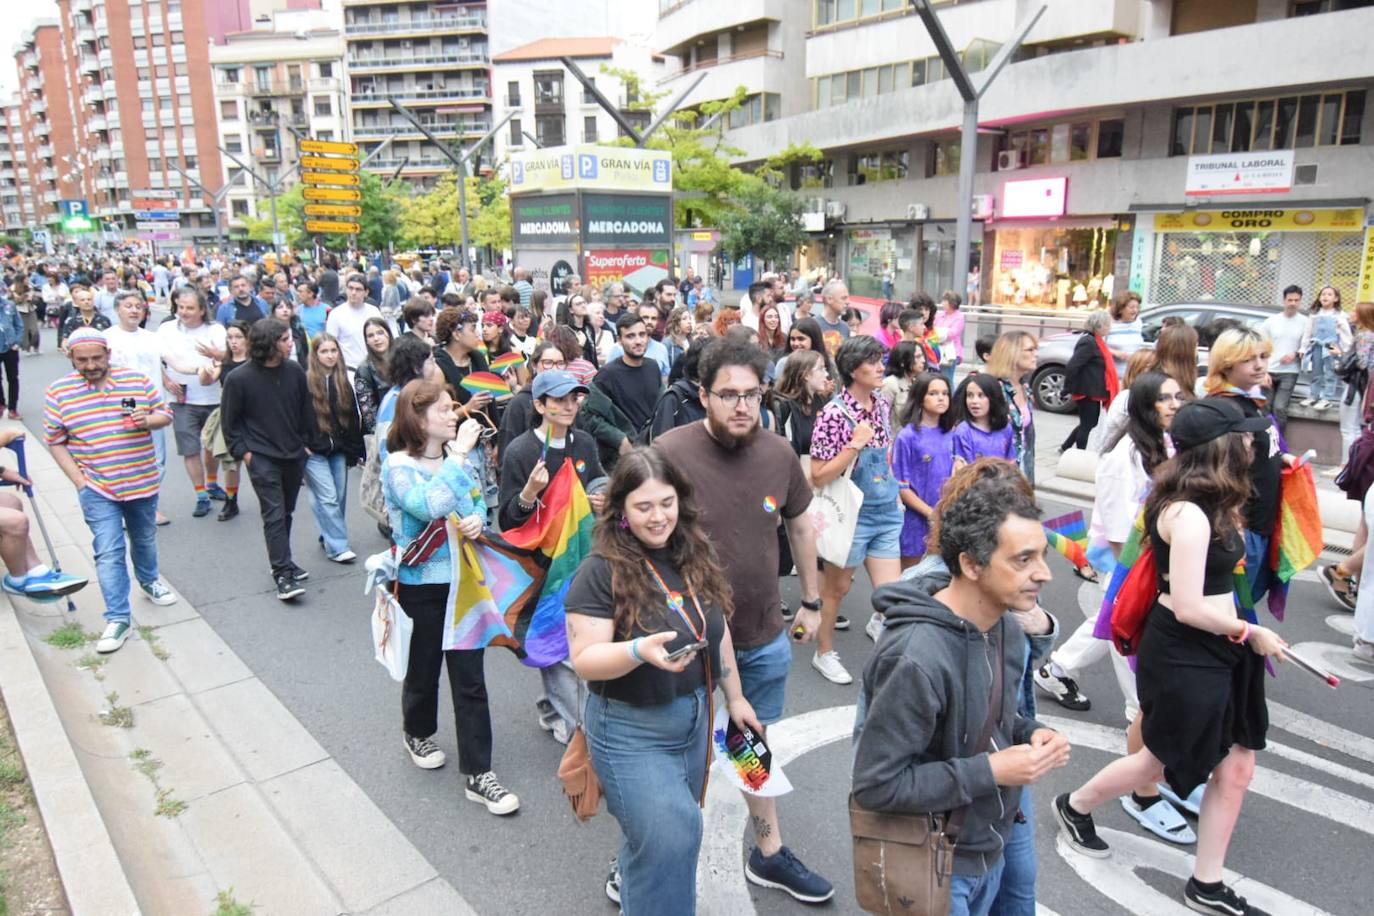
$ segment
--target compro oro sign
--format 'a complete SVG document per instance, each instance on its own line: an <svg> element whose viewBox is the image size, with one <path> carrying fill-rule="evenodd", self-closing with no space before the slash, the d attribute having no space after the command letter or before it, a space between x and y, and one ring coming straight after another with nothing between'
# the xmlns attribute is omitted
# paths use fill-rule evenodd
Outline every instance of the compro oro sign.
<svg viewBox="0 0 1374 916"><path fill-rule="evenodd" d="M1277 150L1273 151L1222 154L1202 156L1190 156L1188 160L1185 194L1194 196L1241 194L1284 193L1291 190L1294 164L1294 150Z"/></svg>
<svg viewBox="0 0 1374 916"><path fill-rule="evenodd" d="M1312 232L1358 232L1364 227L1363 209L1294 209L1255 209L1201 210L1154 214L1154 228L1156 232L1305 231Z"/></svg>
<svg viewBox="0 0 1374 916"><path fill-rule="evenodd" d="M512 154L510 190L512 194L575 189L667 192L672 190L672 160L669 151L588 145L577 145L542 149Z"/></svg>

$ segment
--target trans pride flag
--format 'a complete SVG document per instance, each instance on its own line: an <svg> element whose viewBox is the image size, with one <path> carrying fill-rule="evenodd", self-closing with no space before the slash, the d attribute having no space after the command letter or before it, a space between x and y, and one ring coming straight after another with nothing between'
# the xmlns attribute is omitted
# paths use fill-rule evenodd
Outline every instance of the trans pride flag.
<svg viewBox="0 0 1374 916"><path fill-rule="evenodd" d="M475 541L465 541L460 549L449 599L451 610L445 634L444 649L475 649L497 644L512 649L526 666L544 668L568 657L563 600L574 572L590 550L594 517L572 460L565 459L541 497L542 507L523 525L499 535L485 533Z"/></svg>

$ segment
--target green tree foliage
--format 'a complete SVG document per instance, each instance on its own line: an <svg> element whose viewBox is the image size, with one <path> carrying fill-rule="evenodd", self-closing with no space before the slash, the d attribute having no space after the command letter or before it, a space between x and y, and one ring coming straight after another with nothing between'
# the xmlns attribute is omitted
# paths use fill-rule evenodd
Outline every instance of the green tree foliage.
<svg viewBox="0 0 1374 916"><path fill-rule="evenodd" d="M401 228L401 200L409 195L406 183L388 183L375 173L361 171L360 182L362 216L355 220L359 223L358 246L367 250L383 249L398 236ZM297 183L277 198L278 225L288 244L294 247L308 247L313 245L315 236L305 231L303 184ZM271 244L272 236L270 200L265 196L257 201L258 217L245 216L244 221L248 239ZM320 235L322 245L332 250L343 250L349 244L350 236L339 234ZM336 219L332 217L318 217L322 219Z"/></svg>
<svg viewBox="0 0 1374 916"><path fill-rule="evenodd" d="M786 263L794 250L807 239L802 226L803 201L796 195L775 188L761 180L745 190L737 200L739 206L724 214L719 224L723 254L731 261L738 261L749 253L768 264Z"/></svg>

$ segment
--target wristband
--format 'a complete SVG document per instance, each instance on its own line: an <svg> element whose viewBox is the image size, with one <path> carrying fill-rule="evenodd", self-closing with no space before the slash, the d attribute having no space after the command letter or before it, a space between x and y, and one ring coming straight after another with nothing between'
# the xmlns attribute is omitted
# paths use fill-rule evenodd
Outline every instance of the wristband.
<svg viewBox="0 0 1374 916"><path fill-rule="evenodd" d="M1248 621L1242 621L1243 625L1243 630L1238 634L1234 635L1230 635L1226 638L1233 643L1238 644L1243 644L1247 642L1251 635L1251 626Z"/></svg>
<svg viewBox="0 0 1374 916"><path fill-rule="evenodd" d="M801 607L809 611L818 612L822 609L822 602L818 599L811 601L803 600L799 603Z"/></svg>
<svg viewBox="0 0 1374 916"><path fill-rule="evenodd" d="M641 664L645 661L638 651L638 644L642 637L629 641L628 646L630 655L634 661Z"/></svg>

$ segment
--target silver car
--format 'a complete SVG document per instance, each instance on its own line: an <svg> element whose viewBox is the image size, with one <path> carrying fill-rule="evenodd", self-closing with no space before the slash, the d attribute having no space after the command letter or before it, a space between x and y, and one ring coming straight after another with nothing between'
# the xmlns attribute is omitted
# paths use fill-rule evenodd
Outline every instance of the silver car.
<svg viewBox="0 0 1374 916"><path fill-rule="evenodd" d="M1249 327L1256 327L1268 317L1280 312L1280 307L1213 302L1194 302L1147 306L1141 310L1142 330L1147 347L1152 346L1166 318L1177 317L1199 330L1198 362L1201 376L1206 370L1208 348L1212 340L1205 330L1214 320L1225 318L1237 320ZM1037 409L1063 414L1073 411L1072 401L1064 392L1065 370L1081 330L1046 336L1040 340L1037 368L1032 376L1031 385ZM1303 374L1297 386L1305 388L1307 373Z"/></svg>

